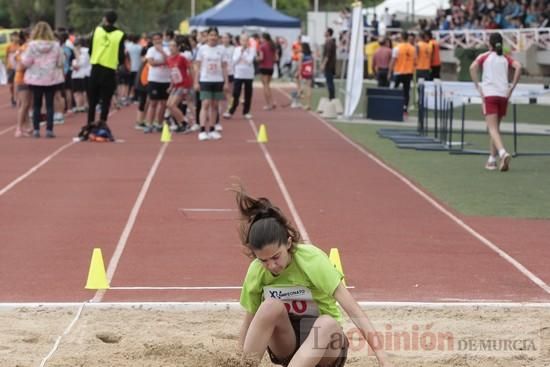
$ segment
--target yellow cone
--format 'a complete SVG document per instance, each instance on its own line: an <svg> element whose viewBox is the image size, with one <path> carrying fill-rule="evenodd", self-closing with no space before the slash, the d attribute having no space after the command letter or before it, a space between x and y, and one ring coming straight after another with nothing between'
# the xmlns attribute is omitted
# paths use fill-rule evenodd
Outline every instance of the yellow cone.
<svg viewBox="0 0 550 367"><path fill-rule="evenodd" d="M170 142L171 142L172 138L172 135L168 124L164 122L161 137L161 142L165 143Z"/></svg>
<svg viewBox="0 0 550 367"><path fill-rule="evenodd" d="M93 252L88 275L87 282L85 288L93 290L104 289L109 289L109 285L106 274L105 269L104 263L102 255L100 248L94 248Z"/></svg>
<svg viewBox="0 0 550 367"><path fill-rule="evenodd" d="M257 138L257 142L260 143L266 143L268 142L268 138L266 128L264 124L261 124L259 130Z"/></svg>
<svg viewBox="0 0 550 367"><path fill-rule="evenodd" d="M339 251L337 248L331 248L330 251L329 255L329 259L330 261L337 270L345 277L340 258ZM346 286L345 279L343 279L342 282L344 286Z"/></svg>

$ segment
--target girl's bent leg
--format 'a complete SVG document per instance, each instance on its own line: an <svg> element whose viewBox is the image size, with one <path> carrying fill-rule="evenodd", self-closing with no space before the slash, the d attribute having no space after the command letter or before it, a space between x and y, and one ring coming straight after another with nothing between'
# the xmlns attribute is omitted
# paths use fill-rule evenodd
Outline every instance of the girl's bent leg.
<svg viewBox="0 0 550 367"><path fill-rule="evenodd" d="M338 322L333 318L324 314L316 320L308 336L296 353L290 362L289 367L305 367L309 366L313 367L317 365L325 366L329 366L333 364L335 360L339 357L346 342L346 338Z"/></svg>
<svg viewBox="0 0 550 367"><path fill-rule="evenodd" d="M296 337L286 309L283 303L277 300L268 299L263 302L256 313L250 325L244 341L243 349L244 357L247 358L261 359L268 346L273 354L281 359L288 358L294 351L296 347Z"/></svg>

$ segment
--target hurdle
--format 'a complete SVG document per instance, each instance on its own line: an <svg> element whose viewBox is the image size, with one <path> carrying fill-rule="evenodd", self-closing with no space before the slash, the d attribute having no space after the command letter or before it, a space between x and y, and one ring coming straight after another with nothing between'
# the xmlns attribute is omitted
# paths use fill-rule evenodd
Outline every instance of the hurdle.
<svg viewBox="0 0 550 367"><path fill-rule="evenodd" d="M532 152L524 151L520 151L518 145L518 136L546 136L550 137L550 134L536 133L518 132L517 119L518 114L517 110L518 103L517 99L511 101L512 113L512 132L501 132L501 135L506 136L512 136L512 151L510 152L514 157L523 156L550 156L550 151L536 151ZM488 155L490 150L467 149L465 138L466 129L465 127L466 105L471 104L479 104L472 102L472 97L464 97L461 106L460 144L458 149L451 149L450 154ZM537 104L537 98L530 97L528 103L523 105ZM487 134L487 132L477 131L479 132L470 131L469 134Z"/></svg>
<svg viewBox="0 0 550 367"><path fill-rule="evenodd" d="M453 101L446 97L440 83L434 85L434 87L428 93L424 80L421 79L418 84L418 102L417 106L418 116L417 128L415 130L400 128L396 129L384 128L378 130L378 136L392 140L399 149L412 149L422 151L448 151L452 148L453 110ZM429 118L430 110L433 110L433 125L431 128Z"/></svg>

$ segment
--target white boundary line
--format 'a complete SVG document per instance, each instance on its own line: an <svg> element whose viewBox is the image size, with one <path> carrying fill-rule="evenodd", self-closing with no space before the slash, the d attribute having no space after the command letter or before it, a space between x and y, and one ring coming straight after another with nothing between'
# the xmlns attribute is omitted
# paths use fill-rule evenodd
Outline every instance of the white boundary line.
<svg viewBox="0 0 550 367"><path fill-rule="evenodd" d="M465 230L487 247L495 252L514 267L536 285L549 295L550 293L550 286L515 259L492 242L486 238L444 207L415 185L408 179L397 171L393 169L358 144L353 141L327 122L314 113L310 111L310 114L325 125L329 129L364 155L386 170L397 178L439 211ZM280 89L277 89L288 97L291 97L288 94Z"/></svg>
<svg viewBox="0 0 550 367"><path fill-rule="evenodd" d="M24 308L33 309L70 308L86 306L86 308L100 309L117 308L171 309L175 309L187 311L205 311L228 310L241 310L240 302L104 302L98 303L56 302L31 302L29 303L0 303L0 311L6 311ZM486 302L480 302L476 300L471 302L396 302L376 301L358 302L362 308L434 308L436 309L447 308L538 308L550 310L550 303L546 302L496 302L492 301Z"/></svg>
<svg viewBox="0 0 550 367"><path fill-rule="evenodd" d="M30 169L25 173L17 178L1 190L0 191L0 197L6 193L19 183L31 175L48 162L64 150L75 144L79 142L79 141L73 139L68 143L62 146L56 150L37 164ZM15 128L16 126L7 129L0 133L1 136L5 132ZM119 110L116 110L109 113L109 117L115 114ZM41 127L42 125L45 123L41 123Z"/></svg>
<svg viewBox="0 0 550 367"><path fill-rule="evenodd" d="M110 287L109 290L238 290L242 289L242 286L117 286L113 287ZM349 289L354 289L354 286L345 286Z"/></svg>
<svg viewBox="0 0 550 367"><path fill-rule="evenodd" d="M219 208L180 208L177 210L185 212L233 212L237 211L237 209Z"/></svg>
<svg viewBox="0 0 550 367"><path fill-rule="evenodd" d="M301 235L304 241L305 242L310 243L310 238L294 204L280 173L275 164L268 150L264 144L258 144L263 152L264 156L270 167L277 183L283 195L296 224ZM249 120L249 123L254 133L254 137L258 135L257 129L252 119Z"/></svg>
<svg viewBox="0 0 550 367"><path fill-rule="evenodd" d="M109 283L111 282L121 257L142 205L149 188L164 155L168 146L168 143L164 143L161 147L153 164L150 169L136 200L123 231L118 242L114 252L110 260L107 270L107 276ZM98 290L91 302L101 302L105 294L106 290Z"/></svg>
<svg viewBox="0 0 550 367"><path fill-rule="evenodd" d="M182 286L169 286L165 287L159 286L158 287L152 286L122 286L118 287L110 287L109 290L238 290L242 289L242 286Z"/></svg>
<svg viewBox="0 0 550 367"><path fill-rule="evenodd" d="M0 191L0 197L6 193L19 183L31 175L47 163L52 159L63 151L76 143L75 141L70 141L70 142L62 146L49 155L22 175L17 178L1 190Z"/></svg>
<svg viewBox="0 0 550 367"><path fill-rule="evenodd" d="M12 126L0 131L0 136L1 136L16 128L16 125L15 125L13 126Z"/></svg>
<svg viewBox="0 0 550 367"><path fill-rule="evenodd" d="M87 302L82 302L84 303L81 303L76 315L72 321L64 331L56 340L52 348L46 357L43 358L39 366L44 367L49 359L51 358L58 348L62 338L68 334L69 334L72 329L76 323L78 321Z"/></svg>

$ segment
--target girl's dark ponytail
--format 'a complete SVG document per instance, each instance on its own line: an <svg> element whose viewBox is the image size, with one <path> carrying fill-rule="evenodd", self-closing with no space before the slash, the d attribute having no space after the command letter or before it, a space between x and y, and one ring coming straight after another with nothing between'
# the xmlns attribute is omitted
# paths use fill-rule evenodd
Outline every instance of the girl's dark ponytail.
<svg viewBox="0 0 550 367"><path fill-rule="evenodd" d="M494 51L500 56L503 55L503 41L502 37L500 33L492 33L490 37L489 42Z"/></svg>
<svg viewBox="0 0 550 367"><path fill-rule="evenodd" d="M289 240L293 246L301 241L301 237L299 233L288 219L283 214L278 207L274 206L266 197L254 198L247 195L242 186L236 186L233 190L236 194L237 207L241 217L240 236L242 244L249 250L248 254L253 256L252 251L262 249L265 245L276 244L281 245L286 244Z"/></svg>

